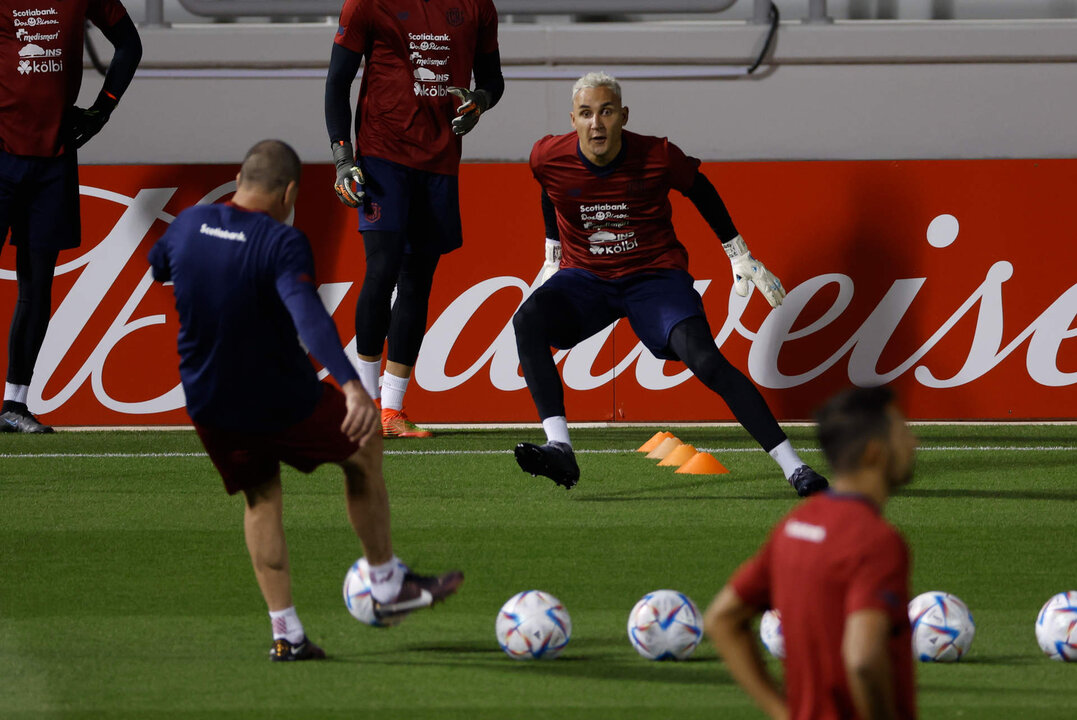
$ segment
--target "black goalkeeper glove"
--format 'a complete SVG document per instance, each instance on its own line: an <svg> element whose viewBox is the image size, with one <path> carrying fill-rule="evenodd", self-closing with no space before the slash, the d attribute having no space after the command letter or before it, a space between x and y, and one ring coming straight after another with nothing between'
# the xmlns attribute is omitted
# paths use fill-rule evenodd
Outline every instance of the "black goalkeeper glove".
<svg viewBox="0 0 1077 720"><path fill-rule="evenodd" d="M456 116L451 123L453 132L461 136L466 134L474 128L483 112L489 108L490 102L489 94L483 90L476 90L472 91L465 88L455 87L449 87L446 91L462 100L462 104L458 107Z"/></svg>
<svg viewBox="0 0 1077 720"><path fill-rule="evenodd" d="M92 107L85 109L72 106L68 113L66 128L69 139L75 149L80 148L100 131L108 121L112 112L118 104L118 100L102 90Z"/></svg>
<svg viewBox="0 0 1077 720"><path fill-rule="evenodd" d="M351 143L343 140L332 144L332 151L337 175L334 187L337 196L345 205L355 208L359 207L365 194L363 187L365 180L364 176L355 159Z"/></svg>

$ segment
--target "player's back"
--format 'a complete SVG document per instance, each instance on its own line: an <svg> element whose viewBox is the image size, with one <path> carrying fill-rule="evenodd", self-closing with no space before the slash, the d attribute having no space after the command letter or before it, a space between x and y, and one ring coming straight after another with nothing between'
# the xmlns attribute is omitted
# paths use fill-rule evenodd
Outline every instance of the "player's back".
<svg viewBox="0 0 1077 720"><path fill-rule="evenodd" d="M227 203L192 207L179 214L150 256L156 272L163 263L172 282L181 325L178 342L180 369L190 415L206 426L240 430L271 430L286 427L309 413L318 396L318 382L312 366L298 342L296 328L277 290L278 279L286 273L305 274L309 280L314 270L308 241L300 231L278 222L264 213L246 210Z"/></svg>
<svg viewBox="0 0 1077 720"><path fill-rule="evenodd" d="M890 649L896 689L906 717L913 717L910 638L906 611L909 554L899 532L883 519L877 508L863 496L828 493L820 494L798 507L778 526L771 541L772 602L781 611L786 647L786 681L793 718L855 718L848 689L841 645L847 614L862 609L881 609L889 615L893 629Z"/></svg>

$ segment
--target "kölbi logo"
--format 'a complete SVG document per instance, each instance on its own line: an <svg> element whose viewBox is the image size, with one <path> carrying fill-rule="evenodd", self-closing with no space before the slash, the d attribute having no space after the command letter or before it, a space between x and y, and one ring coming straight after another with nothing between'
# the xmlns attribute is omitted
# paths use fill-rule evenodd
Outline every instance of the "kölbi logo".
<svg viewBox="0 0 1077 720"><path fill-rule="evenodd" d="M58 60L49 59L47 60L39 61L21 60L18 66L18 72L23 75L32 73L63 72L63 62Z"/></svg>

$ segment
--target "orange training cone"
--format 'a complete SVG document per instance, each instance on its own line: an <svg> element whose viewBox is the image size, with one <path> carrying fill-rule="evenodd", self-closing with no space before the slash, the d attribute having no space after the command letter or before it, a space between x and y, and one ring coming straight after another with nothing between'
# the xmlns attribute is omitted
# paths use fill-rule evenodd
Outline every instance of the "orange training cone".
<svg viewBox="0 0 1077 720"><path fill-rule="evenodd" d="M699 452L682 465L675 471L676 473L708 475L725 474L731 472L709 453L703 452Z"/></svg>
<svg viewBox="0 0 1077 720"><path fill-rule="evenodd" d="M669 453L665 458L658 463L659 466L668 466L679 467L696 455L697 453L696 449L690 444L682 444Z"/></svg>
<svg viewBox="0 0 1077 720"><path fill-rule="evenodd" d="M673 437L672 433L665 431L661 431L652 436L652 437L636 450L638 452L649 453L664 440L670 437Z"/></svg>
<svg viewBox="0 0 1077 720"><path fill-rule="evenodd" d="M650 459L664 459L669 453L682 444L680 440L675 437L669 437L662 441L659 445L645 456Z"/></svg>

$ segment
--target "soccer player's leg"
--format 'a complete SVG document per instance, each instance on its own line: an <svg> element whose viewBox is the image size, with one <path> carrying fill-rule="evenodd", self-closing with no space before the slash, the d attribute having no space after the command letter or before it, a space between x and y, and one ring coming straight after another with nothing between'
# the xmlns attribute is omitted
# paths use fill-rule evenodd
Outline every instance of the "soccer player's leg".
<svg viewBox="0 0 1077 720"><path fill-rule="evenodd" d="M14 156L0 151L0 238L11 228L11 242L16 245L16 272L18 284L18 296L9 332L9 361L3 406L0 410L0 430L33 433L50 433L54 430L30 414L26 401L33 371L51 316L52 281L59 250L78 247L81 237L78 170L76 158L71 154L55 158L31 158Z"/></svg>
<svg viewBox="0 0 1077 720"><path fill-rule="evenodd" d="M390 329L393 295L404 260L407 243L406 235L412 199L409 189L407 167L377 158L363 158L363 168L366 176L365 195L358 211L358 228L363 238L365 254L365 272L356 305L354 318L356 350L359 360L359 375L365 389L377 405L381 403L380 379L383 352Z"/></svg>
<svg viewBox="0 0 1077 720"><path fill-rule="evenodd" d="M384 437L427 438L433 434L411 422L404 410L404 397L424 337L428 316L429 300L434 276L441 254L423 249L406 253L400 271L397 284L397 294L391 317L388 339L386 372L382 382L382 424Z"/></svg>
<svg viewBox="0 0 1077 720"><path fill-rule="evenodd" d="M786 478L802 497L827 487L825 479L801 461L758 390L744 374L730 364L718 349L706 318L701 298L694 288L694 281L688 273L680 270L663 270L642 275L626 289L626 310L630 323L643 343L657 358L682 360L697 378L724 400L736 418L752 436L780 465Z"/></svg>
<svg viewBox="0 0 1077 720"><path fill-rule="evenodd" d="M456 570L436 576L424 576L414 572L394 555L391 538L389 501L383 474L383 439L375 435L361 447L342 433L340 429L347 411L343 392L327 383L313 413L301 422L274 436L273 441L282 461L307 474L326 461L339 465L344 472L347 514L361 545L369 568L375 616L384 620L434 605L456 592L463 581L463 574Z"/></svg>
<svg viewBox="0 0 1077 720"><path fill-rule="evenodd" d="M708 323L702 315L687 318L676 325L670 335L670 348L684 362L697 378L724 400L736 418L760 445L778 463L791 486L803 497L828 488L827 480L801 460L777 422L758 389L742 372L730 364L716 346Z"/></svg>
<svg viewBox="0 0 1077 720"><path fill-rule="evenodd" d="M517 348L525 380L537 409L548 441L541 445L523 442L515 447L515 456L520 468L534 476L543 475L561 486L570 489L578 482L579 472L568 432L562 383L550 351L551 347L570 348L615 320L617 316L601 292L601 283L583 271L565 270L556 274L535 290L516 312L513 319Z"/></svg>
<svg viewBox="0 0 1077 720"><path fill-rule="evenodd" d="M208 455L220 474L226 491L231 495L242 493L245 499L244 520L244 535L255 576L269 612L273 642L268 653L273 662L319 659L326 657L323 650L309 641L292 601L290 566L282 519L283 505L278 455L266 435L223 430L207 427L195 421L195 429Z"/></svg>

